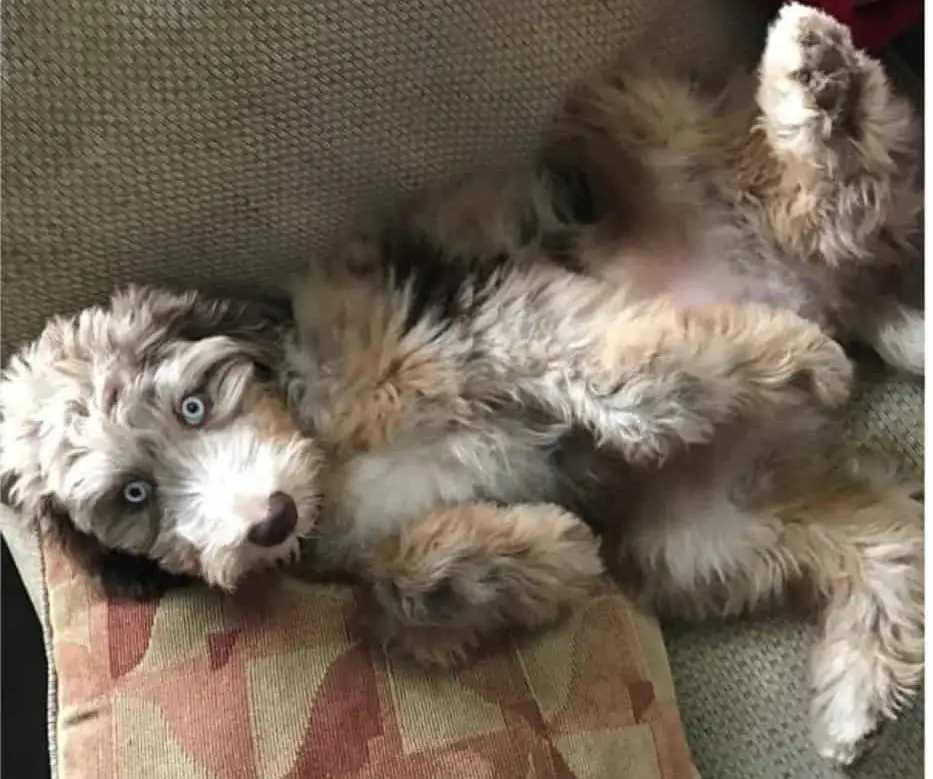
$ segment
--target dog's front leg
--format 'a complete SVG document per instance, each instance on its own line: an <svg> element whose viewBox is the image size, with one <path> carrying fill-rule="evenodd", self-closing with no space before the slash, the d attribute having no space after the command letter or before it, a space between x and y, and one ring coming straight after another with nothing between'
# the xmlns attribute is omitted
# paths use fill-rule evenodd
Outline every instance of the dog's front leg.
<svg viewBox="0 0 933 779"><path fill-rule="evenodd" d="M841 347L816 326L789 312L753 303L722 304L696 310L683 310L671 301L657 300L616 309L597 307L555 313L549 324L541 324L538 336L550 350L548 360L527 361L528 371L513 383L521 395L558 417L587 428L597 440L620 451L629 461L640 464L661 462L680 447L711 441L717 426L743 419L752 422L808 405L833 408L848 399L853 370Z"/></svg>
<svg viewBox="0 0 933 779"><path fill-rule="evenodd" d="M563 610L585 595L603 571L597 539L577 517L551 504L496 505L487 503L475 503L442 508L412 520L397 535L383 542L367 562L362 607L357 621L361 634L388 649L424 665L447 667L464 661L483 640L503 636L509 629L536 628L554 621Z"/></svg>

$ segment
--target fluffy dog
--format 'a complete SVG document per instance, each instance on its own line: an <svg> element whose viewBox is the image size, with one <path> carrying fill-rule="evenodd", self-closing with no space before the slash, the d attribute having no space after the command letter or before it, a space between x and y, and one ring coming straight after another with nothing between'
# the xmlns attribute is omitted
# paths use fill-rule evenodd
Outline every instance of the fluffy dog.
<svg viewBox="0 0 933 779"><path fill-rule="evenodd" d="M430 200L310 271L294 290L292 323L241 304L209 301L197 294L130 288L104 306L54 321L11 361L0 384L0 467L11 503L75 540L110 577L117 571L139 584L145 565L231 589L250 571L290 559L306 538L320 569L353 572L363 591L363 625L376 639L425 663L456 663L481 642L513 628L546 625L584 595L604 568L595 529L607 539L608 563L658 607L691 614L732 614L778 599L797 585L823 613L823 634L814 656L814 738L823 754L851 761L864 739L918 682L922 671L923 610L921 505L885 472L841 457L830 411L847 399L853 371L843 351L821 325L794 312L736 294L700 303L649 290L626 275L649 244L621 242L621 222L602 208L622 178L584 164L591 137L589 122L543 166L548 188L503 188L495 205L476 200L472 182L446 193L440 208ZM798 10L781 17L768 46L782 45L814 18ZM593 209L592 230L580 231L560 215ZM650 207L625 227L665 227ZM766 237L733 214L737 235Z"/></svg>

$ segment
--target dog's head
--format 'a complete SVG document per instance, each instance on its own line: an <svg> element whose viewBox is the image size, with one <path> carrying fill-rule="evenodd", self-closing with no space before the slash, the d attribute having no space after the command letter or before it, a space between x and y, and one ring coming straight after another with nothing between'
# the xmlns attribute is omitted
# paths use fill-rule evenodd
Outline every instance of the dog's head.
<svg viewBox="0 0 933 779"><path fill-rule="evenodd" d="M132 287L115 295L108 307L91 307L73 317L52 319L38 339L12 358L0 382L0 469L8 502L25 514L90 539L103 548L148 557L169 572L197 576L215 585L231 589L245 573L296 555L300 537L311 533L317 513L320 454L312 441L298 430L275 385L281 331L278 324L253 305L206 300L202 295Z"/></svg>

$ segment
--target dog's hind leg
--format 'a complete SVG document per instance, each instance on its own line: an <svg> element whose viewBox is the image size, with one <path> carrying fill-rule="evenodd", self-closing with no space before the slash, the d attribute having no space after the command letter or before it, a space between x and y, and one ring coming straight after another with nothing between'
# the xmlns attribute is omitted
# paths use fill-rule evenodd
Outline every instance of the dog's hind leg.
<svg viewBox="0 0 933 779"><path fill-rule="evenodd" d="M821 755L846 764L856 758L868 737L884 719L893 717L904 698L916 688L922 676L924 623L922 506L907 487L850 474L826 474L816 463L813 469L822 475L808 480L807 487L776 490L767 502L743 504L734 497L740 487L686 490L673 486L668 496L655 501L644 517L639 517L625 541L621 573L637 571L635 582L656 607L681 616L736 615L799 591L822 611L821 633L812 656L814 695L812 702L813 739Z"/></svg>
<svg viewBox="0 0 933 779"><path fill-rule="evenodd" d="M813 496L812 502L787 507L787 534L796 531L797 556L825 601L822 634L814 651L812 668L814 688L812 719L814 741L822 755L847 765L859 755L865 738L886 718L893 718L905 698L912 693L921 680L923 669L924 613L923 556L923 507L901 488L861 486L850 487L836 495Z"/></svg>
<svg viewBox="0 0 933 779"><path fill-rule="evenodd" d="M848 398L853 370L840 346L814 325L789 312L751 303L713 305L701 310L684 310L666 299L619 305L613 298L575 293L591 281L569 277L563 280L547 280L547 289L538 289L536 278L519 288L528 294L496 307L499 315L475 343L504 368L497 386L540 407L560 419L584 427L597 439L635 463L661 462L687 446L712 441L717 428L738 420L755 421L805 408L838 406Z"/></svg>

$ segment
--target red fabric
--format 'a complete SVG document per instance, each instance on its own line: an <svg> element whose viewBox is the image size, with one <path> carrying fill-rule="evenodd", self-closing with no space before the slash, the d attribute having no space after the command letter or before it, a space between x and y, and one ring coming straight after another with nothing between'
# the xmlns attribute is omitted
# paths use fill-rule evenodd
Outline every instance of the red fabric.
<svg viewBox="0 0 933 779"><path fill-rule="evenodd" d="M920 20L923 13L923 0L876 0L870 4L855 8L851 0L802 0L808 5L820 8L851 28L854 43L860 48L873 49L883 45L910 25ZM772 0L772 5L779 6L783 4L782 0Z"/></svg>

